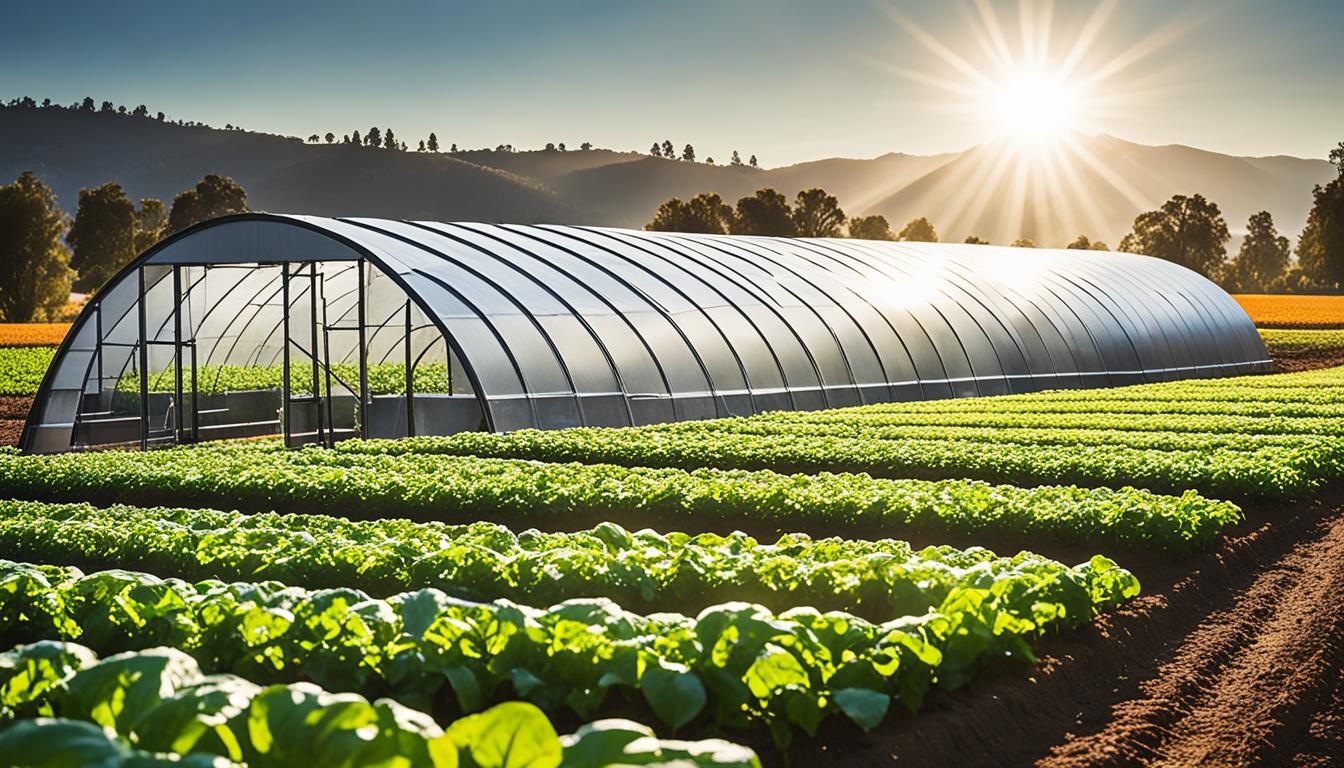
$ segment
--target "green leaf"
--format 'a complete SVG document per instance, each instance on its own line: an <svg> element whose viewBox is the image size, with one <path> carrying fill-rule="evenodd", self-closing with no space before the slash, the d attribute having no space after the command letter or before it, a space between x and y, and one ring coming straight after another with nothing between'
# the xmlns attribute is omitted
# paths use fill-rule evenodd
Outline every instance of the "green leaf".
<svg viewBox="0 0 1344 768"><path fill-rule="evenodd" d="M545 715L534 705L521 702L508 702L455 722L447 729L447 736L458 746L463 766L470 768L558 768L562 759L562 748L559 738Z"/></svg>
<svg viewBox="0 0 1344 768"><path fill-rule="evenodd" d="M639 680L640 690L656 715L675 731L696 717L705 707L708 698L704 685L697 675L682 665L665 662L660 659L652 659Z"/></svg>
<svg viewBox="0 0 1344 768"><path fill-rule="evenodd" d="M887 694L868 689L856 688L845 688L834 692L833 697L837 705L849 718L866 731L875 728L885 717L891 702L891 697Z"/></svg>

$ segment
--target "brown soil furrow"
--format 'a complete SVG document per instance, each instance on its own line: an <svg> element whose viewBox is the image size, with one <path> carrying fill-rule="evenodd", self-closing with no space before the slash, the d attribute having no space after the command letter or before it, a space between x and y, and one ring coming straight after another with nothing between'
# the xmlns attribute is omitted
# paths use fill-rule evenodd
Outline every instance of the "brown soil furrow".
<svg viewBox="0 0 1344 768"><path fill-rule="evenodd" d="M1344 650L1344 602L1338 598L1344 588L1344 520L1336 516L1323 523L1317 535L1268 568L1225 609L1210 612L1150 681L1141 685L1139 696L1112 709L1113 720L1097 733L1068 741L1040 763L1047 766L1147 764L1160 765L1213 765L1286 764L1335 684Z"/></svg>
<svg viewBox="0 0 1344 768"><path fill-rule="evenodd" d="M1333 690L1323 701L1297 748L1297 752L1292 762L1296 768L1339 768L1344 765L1344 676L1337 673Z"/></svg>
<svg viewBox="0 0 1344 768"><path fill-rule="evenodd" d="M1292 588L1295 569L1278 567L1298 549L1313 548L1327 531L1344 524L1338 490L1332 490L1324 498L1286 507L1248 511L1250 519L1229 533L1215 550L1186 560L1118 558L1141 577L1145 594L1123 608L1097 619L1092 626L1038 643L1041 662L1032 671L983 676L962 691L934 699L917 715L893 715L874 732L863 734L852 728L828 726L814 739L799 739L792 751L792 765L843 765L847 768L890 764L979 766L1022 765L1045 759L1078 764L1131 764L1153 759L1148 746L1166 743L1202 688L1209 688L1260 632L1254 622L1236 624L1201 656L1188 656L1183 676L1169 678L1173 709L1164 717L1132 722L1131 741L1095 742L1098 751L1050 752L1103 732L1137 702L1148 698L1144 687L1160 677L1164 664L1180 655L1189 638L1216 617L1243 609L1261 623L1275 620L1273 601L1243 602L1241 596L1258 585L1267 594ZM783 763L767 744L759 743L771 764Z"/></svg>

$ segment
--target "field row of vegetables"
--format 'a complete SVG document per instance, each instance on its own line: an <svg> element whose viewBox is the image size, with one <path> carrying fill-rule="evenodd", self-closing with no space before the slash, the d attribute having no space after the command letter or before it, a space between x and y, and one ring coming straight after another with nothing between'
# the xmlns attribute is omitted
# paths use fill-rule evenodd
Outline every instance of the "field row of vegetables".
<svg viewBox="0 0 1344 768"><path fill-rule="evenodd" d="M504 435L466 433L445 437L343 443L337 450L350 453L470 455L658 467L758 469L768 467L795 472L862 472L881 477L949 478L964 477L1011 483L1070 483L1094 486L1130 484L1164 492L1197 491L1219 497L1282 499L1302 497L1344 472L1344 368L1271 376L1163 383L1104 390L1072 390L1000 397L884 404L814 412L774 412L751 417L635 428L516 432Z"/></svg>
<svg viewBox="0 0 1344 768"><path fill-rule="evenodd" d="M693 611L733 599L763 603L778 612L797 605L852 612L877 622L923 613L957 589L1020 582L1023 592L1040 592L1040 583L1051 583L1061 608L1071 615L1090 613L1089 602L1114 596L1092 584L1093 567L1071 568L1025 551L1009 559L982 548L927 547L917 550L899 540L815 539L790 533L766 544L744 534L630 532L611 522L579 532L547 533L531 530L516 534L504 526L483 522L459 526L391 519L359 522L318 515L245 514L207 510L0 501L0 552L34 562L92 566L133 563L160 576L232 580L272 579L307 588L351 587L381 596L431 586L453 597L481 601L503 598L535 604L604 596L629 609Z"/></svg>
<svg viewBox="0 0 1344 768"><path fill-rule="evenodd" d="M1237 506L1189 492L1169 497L1133 489L995 486L971 480L877 480L862 474L785 475L765 470L673 469L573 463L559 464L426 453L378 453L384 449L406 447L398 443L345 443L337 449L284 450L277 441L210 444L162 451L22 455L12 449L0 449L0 497L112 504L131 497L143 504L231 507L251 512L280 511L340 515L353 518L405 517L452 522L488 520L553 529L611 521L634 527L776 526L791 529L845 526L844 530L905 531L1022 537L1184 553L1205 546L1241 517ZM1301 486L1315 477L1285 463L1298 452L1267 448L1257 452L1227 452L1228 461L1213 468L1244 482L1249 477L1277 480L1256 462L1274 458L1270 470L1301 472L1291 480ZM1137 452L1128 470L1115 462L1115 450L1060 447L1059 460L1077 467L1079 457L1111 462L1117 477L1124 470L1151 477L1155 469L1147 454L1180 458L1179 453ZM966 460L948 470L962 472L971 460L1002 461L1009 451L984 452L967 442ZM1043 447L1019 447L1021 467L1039 470ZM1202 465L1192 458L1166 465L1170 472L1209 472L1207 454ZM640 450L696 448L696 442L678 438L647 444ZM801 455L811 438L795 438Z"/></svg>
<svg viewBox="0 0 1344 768"><path fill-rule="evenodd" d="M36 394L55 354L55 349L48 347L0 347L0 396L31 396Z"/></svg>
<svg viewBox="0 0 1344 768"><path fill-rule="evenodd" d="M527 700L548 711L568 710L589 720L619 700L646 709L673 731L692 723L713 728L766 724L782 747L797 727L810 734L828 717L844 717L866 729L877 725L893 704L916 711L930 691L960 688L987 665L1030 663L1034 658L1027 640L1048 629L1075 627L1138 593L1134 577L1105 558L1097 557L1075 569L1087 587L1084 595L1068 570L1018 572L974 586L957 586L924 613L875 624L849 614L798 607L779 614L743 601L710 606L694 617L671 613L635 614L603 598L567 600L547 608L533 608L502 600L486 603L463 601L429 588L378 599L354 588L311 590L274 583L189 582L123 570L85 574L76 568L0 562L0 636L9 641L60 640L80 642L99 654L166 646L186 651L208 672L234 674L263 685L310 681L328 690L389 697L409 707L427 708L451 695L463 714L476 712L497 701Z"/></svg>
<svg viewBox="0 0 1344 768"><path fill-rule="evenodd" d="M53 348L61 343L71 327L71 323L0 323L0 347L48 346Z"/></svg>
<svg viewBox="0 0 1344 768"><path fill-rule="evenodd" d="M591 768L615 764L640 765L677 763L691 766L760 767L752 750L719 740L692 742L656 739L651 729L626 720L604 720L587 725L571 735L560 737L543 712L531 704L511 702L462 718L442 730L430 715L385 699L371 702L355 694L333 694L309 683L262 687L234 675L204 673L192 656L172 648L154 648L99 658L91 648L73 643L40 640L0 654L0 724L0 753L24 766L175 766L281 768L298 765L346 768L371 766L504 768L513 766Z"/></svg>
<svg viewBox="0 0 1344 768"><path fill-rule="evenodd" d="M1344 329L1326 330L1286 329L1261 329L1260 334L1271 354L1285 354L1311 352L1328 352L1344 350Z"/></svg>
<svg viewBox="0 0 1344 768"><path fill-rule="evenodd" d="M284 370L282 365L260 366L201 366L196 373L198 392L203 395L220 394L231 391L282 389L284 380ZM404 362L368 363L367 370L370 394L404 394L406 390L406 366ZM449 367L445 362L421 361L415 367L412 385L416 393L450 393ZM358 390L360 374L358 363L340 363L331 365L332 387L338 392L342 391L342 380L352 392ZM170 368L150 375L146 383L150 392L175 392L175 371ZM296 393L311 393L311 368L296 367L291 373L291 390ZM137 395L141 386L138 373L118 379L116 388L121 394ZM325 372L319 375L319 387L326 392ZM455 384L455 389L461 392L466 384L462 381Z"/></svg>

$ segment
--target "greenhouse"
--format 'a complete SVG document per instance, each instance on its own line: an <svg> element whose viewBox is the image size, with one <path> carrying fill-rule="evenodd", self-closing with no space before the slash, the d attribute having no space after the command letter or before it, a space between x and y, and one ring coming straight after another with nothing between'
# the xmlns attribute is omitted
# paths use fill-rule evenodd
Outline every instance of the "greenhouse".
<svg viewBox="0 0 1344 768"><path fill-rule="evenodd" d="M946 244L679 234L568 226L524 226L243 214L212 220L162 241L123 270L89 302L59 351L23 430L22 449L44 453L116 445L148 447L213 439L278 434L291 446L343 439L581 426L623 426L886 402L1101 386L1268 371L1273 367L1252 323L1232 298L1202 276L1169 262L1129 254Z"/></svg>

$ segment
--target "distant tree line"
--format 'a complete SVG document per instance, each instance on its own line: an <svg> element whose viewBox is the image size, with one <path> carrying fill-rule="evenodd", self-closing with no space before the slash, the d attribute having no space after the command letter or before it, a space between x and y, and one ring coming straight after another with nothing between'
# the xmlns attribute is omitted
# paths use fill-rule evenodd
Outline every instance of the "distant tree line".
<svg viewBox="0 0 1344 768"><path fill-rule="evenodd" d="M660 143L656 141L650 147L649 154L654 157L691 162L696 162L696 152L692 144L685 144L679 156L671 140L665 140ZM737 150L732 150L729 166L747 166L758 169L759 165L756 155L752 154L747 162L742 161L740 154ZM711 157L706 157L705 164L714 165L716 161Z"/></svg>
<svg viewBox="0 0 1344 768"><path fill-rule="evenodd" d="M94 188L81 190L74 219L61 210L51 189L31 172L23 172L15 182L0 187L0 322L35 322L56 320L73 289L95 293L122 267L164 237L211 218L248 210L245 190L232 179L214 174L205 175L195 186L176 195L168 209L159 199L143 198L134 204L118 182L109 182Z"/></svg>
<svg viewBox="0 0 1344 768"><path fill-rule="evenodd" d="M1226 247L1231 235L1218 206L1201 195L1175 195L1156 210L1140 213L1119 245L1119 250L1165 259L1199 272L1231 292L1338 292L1344 290L1344 145L1344 141L1328 155L1337 172L1336 178L1313 189L1313 204L1294 251L1288 238L1278 233L1270 213L1261 211L1251 215L1239 251L1229 259ZM717 193L703 193L685 201L675 197L661 204L646 230L722 234L821 237L938 242L935 226L925 217L915 218L894 234L883 215L847 217L835 197L818 188L800 191L791 206L785 196L774 189L764 188L730 206ZM1109 251L1106 243L1081 235L1064 245L1065 249ZM1015 247L1038 247L1032 238L1020 237L1010 244ZM963 241L969 244L990 244L973 234ZM664 142L660 154L666 158L671 142Z"/></svg>

